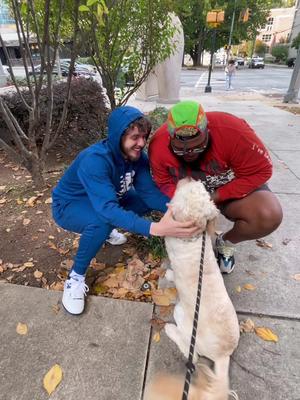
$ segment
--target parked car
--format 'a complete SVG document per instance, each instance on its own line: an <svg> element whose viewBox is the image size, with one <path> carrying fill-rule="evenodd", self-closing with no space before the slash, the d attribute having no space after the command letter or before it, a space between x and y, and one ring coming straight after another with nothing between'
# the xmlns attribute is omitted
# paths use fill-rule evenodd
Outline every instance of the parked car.
<svg viewBox="0 0 300 400"><path fill-rule="evenodd" d="M238 70L239 67L241 67L245 66L245 62L244 58L240 57L237 57L235 60L235 66Z"/></svg>
<svg viewBox="0 0 300 400"><path fill-rule="evenodd" d="M248 67L253 69L254 68L259 68L263 69L265 67L264 60L262 57L253 57L250 61L248 65Z"/></svg>
<svg viewBox="0 0 300 400"><path fill-rule="evenodd" d="M296 58L294 57L289 58L287 59L286 63L289 68L293 68L295 66L295 62Z"/></svg>

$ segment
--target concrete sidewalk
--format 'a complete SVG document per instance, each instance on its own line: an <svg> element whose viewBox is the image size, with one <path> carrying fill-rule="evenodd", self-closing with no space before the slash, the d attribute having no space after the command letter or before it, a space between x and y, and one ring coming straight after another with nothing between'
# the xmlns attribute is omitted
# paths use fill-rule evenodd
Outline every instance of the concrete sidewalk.
<svg viewBox="0 0 300 400"><path fill-rule="evenodd" d="M63 380L50 398L54 400L141 400L145 382L157 371L184 371L184 361L176 347L163 333L159 344L151 341L150 321L153 311L152 305L89 296L86 313L78 318L67 315L60 303L61 293L0 283L0 400L43 400L49 397L42 387L43 375L56 363L63 368ZM206 110L219 110L230 112L246 119L253 127L268 147L274 163L274 175L269 185L280 199L284 213L284 221L277 231L264 239L273 246L269 249L258 247L254 241L238 245L237 266L233 274L224 278L240 320L250 317L257 325L271 328L279 337L278 343L266 342L252 333L242 334L239 346L232 358L231 367L231 387L238 392L240 400L300 400L300 282L293 279L293 275L300 273L299 257L300 231L300 117L273 107L258 100L247 100L245 96L201 94L191 89L183 92L181 98L195 99L202 103ZM29 328L28 334L22 337L15 332L18 322L26 323ZM129 102L147 111L155 107L156 103L131 101ZM236 288L248 283L254 285L257 290L236 292ZM221 220L221 226L228 225L227 221ZM58 312L52 307L58 304L60 308Z"/></svg>

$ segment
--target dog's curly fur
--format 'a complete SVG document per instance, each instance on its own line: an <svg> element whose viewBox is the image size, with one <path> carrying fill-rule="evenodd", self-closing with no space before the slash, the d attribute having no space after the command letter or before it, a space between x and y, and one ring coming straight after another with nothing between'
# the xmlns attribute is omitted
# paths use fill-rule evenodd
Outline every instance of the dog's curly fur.
<svg viewBox="0 0 300 400"><path fill-rule="evenodd" d="M171 202L174 218L180 221L195 220L200 226L202 231L206 231L206 240L200 310L196 340L195 353L213 360L215 364L214 373L205 366L201 366L193 383L190 388L189 400L224 400L228 398L230 392L228 375L230 356L238 344L239 336L239 327L236 313L227 292L218 266L214 254L211 239L209 235L214 229L214 222L219 213L215 205L201 182L185 179L179 182L174 196ZM175 324L166 324L165 329L166 333L178 346L184 356L188 357L194 314L198 282L200 258L202 243L202 234L198 237L189 240L171 237L167 237L165 241L168 254L173 272L173 277L178 293L179 301L175 307L174 314ZM146 400L180 400L182 396L184 377L164 376L157 378L146 390Z"/></svg>

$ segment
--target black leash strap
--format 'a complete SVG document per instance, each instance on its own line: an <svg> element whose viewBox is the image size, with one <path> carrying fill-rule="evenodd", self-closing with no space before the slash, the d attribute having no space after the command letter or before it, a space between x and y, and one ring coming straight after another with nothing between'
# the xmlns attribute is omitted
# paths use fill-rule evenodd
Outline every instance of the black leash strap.
<svg viewBox="0 0 300 400"><path fill-rule="evenodd" d="M193 327L190 345L189 354L188 360L186 364L187 369L185 379L184 389L183 391L182 400L188 400L188 395L191 378L192 375L195 370L195 366L193 362L194 349L195 347L197 330L199 314L202 283L203 274L204 254L205 250L206 232L203 232L202 241L202 245L200 263L199 275L198 284L197 295L194 314Z"/></svg>

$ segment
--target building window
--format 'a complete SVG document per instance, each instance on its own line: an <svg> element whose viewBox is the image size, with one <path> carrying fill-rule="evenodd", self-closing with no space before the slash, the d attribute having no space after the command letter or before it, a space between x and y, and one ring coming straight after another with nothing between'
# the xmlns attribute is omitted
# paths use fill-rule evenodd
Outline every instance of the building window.
<svg viewBox="0 0 300 400"><path fill-rule="evenodd" d="M268 17L267 24L268 25L273 25L274 19L275 18L271 17L269 19Z"/></svg>
<svg viewBox="0 0 300 400"><path fill-rule="evenodd" d="M10 12L7 0L0 0L0 25L12 24L16 23L10 14Z"/></svg>
<svg viewBox="0 0 300 400"><path fill-rule="evenodd" d="M262 35L262 41L267 42L269 42L271 40L272 36L271 34L266 34Z"/></svg>

